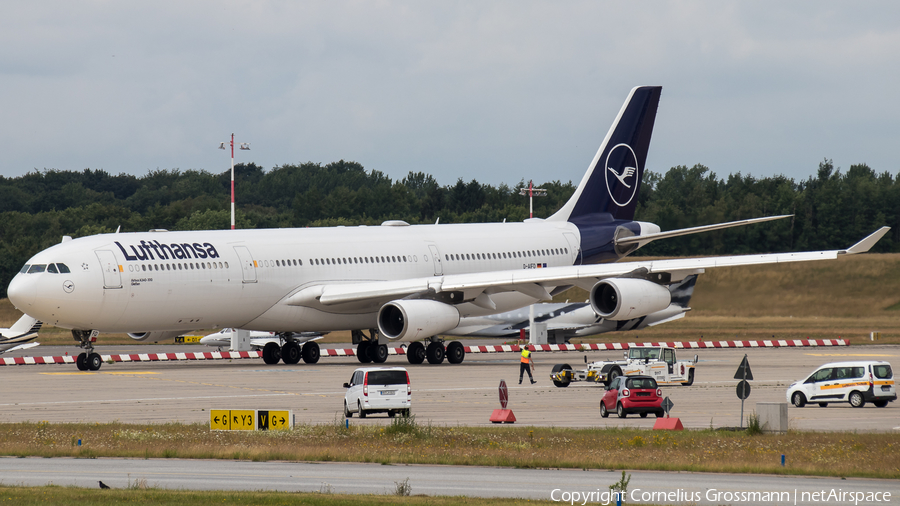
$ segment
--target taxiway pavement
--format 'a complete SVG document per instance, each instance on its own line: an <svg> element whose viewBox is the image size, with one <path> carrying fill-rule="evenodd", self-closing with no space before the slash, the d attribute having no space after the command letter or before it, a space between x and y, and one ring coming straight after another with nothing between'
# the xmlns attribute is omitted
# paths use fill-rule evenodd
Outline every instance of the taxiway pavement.
<svg viewBox="0 0 900 506"><path fill-rule="evenodd" d="M331 423L342 418L343 385L360 364L355 357L323 358L318 364L267 366L259 359L208 361L104 364L98 372L80 372L72 365L0 366L0 381L4 392L0 402L0 421L13 421L166 423L171 422L209 422L209 409L292 409L297 423ZM600 418L598 406L604 389L597 384L573 383L567 388L554 387L549 377L552 364L565 363L580 368L586 355L589 360L621 358L622 351L535 353L537 385L518 384L519 358L515 353L468 355L462 365L409 365L404 357L391 357L385 365L406 366L411 377L413 410L418 422L448 425L488 425L491 412L499 407L497 389L501 378L509 384L510 405L520 425L582 427L630 426L651 428L655 418ZM859 346L855 347L747 349L678 350L679 360L699 357L694 386L663 386L663 394L675 402L671 415L680 418L685 428L734 427L740 425L741 403L735 392L737 380L732 379L745 353L753 371L752 391L744 406L745 417L754 410L757 402L786 402L785 389L823 363L850 360L885 360L899 364L900 346ZM900 431L899 403L891 403L887 408L866 407L858 409L839 402L823 408L813 405L802 408L788 407L789 428L801 430ZM209 350L201 346L180 345L136 346L105 346L97 349L103 354ZM354 424L388 424L385 414L351 419ZM43 347L28 351L33 355L60 354L77 348Z"/></svg>

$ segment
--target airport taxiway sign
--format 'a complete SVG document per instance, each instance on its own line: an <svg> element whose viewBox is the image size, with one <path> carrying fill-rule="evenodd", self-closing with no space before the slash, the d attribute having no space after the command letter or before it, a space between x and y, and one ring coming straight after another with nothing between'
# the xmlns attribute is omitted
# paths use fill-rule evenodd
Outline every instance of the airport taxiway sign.
<svg viewBox="0 0 900 506"><path fill-rule="evenodd" d="M291 411L287 410L257 410L257 414L256 418L257 424L257 430L287 430L292 427L293 416Z"/></svg>
<svg viewBox="0 0 900 506"><path fill-rule="evenodd" d="M262 430L287 430L293 426L293 413L289 410L234 410L210 409L210 430L241 430L245 431Z"/></svg>
<svg viewBox="0 0 900 506"><path fill-rule="evenodd" d="M256 410L222 410L210 409L210 430L247 430L251 431L256 429Z"/></svg>

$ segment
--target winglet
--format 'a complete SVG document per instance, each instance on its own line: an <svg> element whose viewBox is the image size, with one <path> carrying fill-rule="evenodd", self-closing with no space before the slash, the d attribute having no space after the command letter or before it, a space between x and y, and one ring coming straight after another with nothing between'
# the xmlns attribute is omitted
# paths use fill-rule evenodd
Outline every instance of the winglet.
<svg viewBox="0 0 900 506"><path fill-rule="evenodd" d="M875 244L891 229L886 226L879 229L855 244L846 250L839 251L839 254L855 254L867 252Z"/></svg>

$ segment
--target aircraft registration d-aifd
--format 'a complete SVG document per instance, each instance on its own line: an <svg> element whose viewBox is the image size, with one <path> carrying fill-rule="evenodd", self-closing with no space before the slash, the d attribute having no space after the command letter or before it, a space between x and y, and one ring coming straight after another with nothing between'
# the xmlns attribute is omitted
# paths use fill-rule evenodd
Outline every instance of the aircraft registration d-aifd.
<svg viewBox="0 0 900 506"><path fill-rule="evenodd" d="M667 309L672 299L668 286L712 267L817 260L866 251L888 230L886 226L847 250L613 263L653 240L779 218L770 217L660 233L659 226L633 219L662 87L636 87L630 93L571 199L551 217L516 223L410 225L395 220L375 227L358 227L122 233L68 239L33 256L9 285L8 296L17 309L48 324L71 329L85 352L78 356L78 368L96 370L103 363L91 344L97 332L127 332L138 341L157 341L198 329L227 327L284 333L284 346L274 343L262 352L267 363L318 359L318 345L293 342L291 332L352 331L360 360L382 362L387 358L386 340L413 341L406 351L416 360L461 362L465 351L457 340L445 346L436 336L458 326L462 317L479 317L523 307L577 285L589 290L591 306L599 317L613 321L630 320Z"/></svg>

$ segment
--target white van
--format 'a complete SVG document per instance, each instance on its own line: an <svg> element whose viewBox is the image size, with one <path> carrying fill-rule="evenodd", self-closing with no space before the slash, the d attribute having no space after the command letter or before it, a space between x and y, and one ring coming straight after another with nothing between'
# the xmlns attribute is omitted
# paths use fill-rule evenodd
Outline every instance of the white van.
<svg viewBox="0 0 900 506"><path fill-rule="evenodd" d="M823 408L830 402L848 402L854 407L863 407L868 401L879 407L885 407L888 403L897 399L891 366L887 361L854 361L823 364L804 380L792 383L787 391L787 400L797 407L802 407L808 402L816 402Z"/></svg>
<svg viewBox="0 0 900 506"><path fill-rule="evenodd" d="M344 402L344 416L350 418L354 412L358 414L360 418L365 418L367 414L385 412L392 418L398 413L409 417L411 402L411 391L408 372L404 367L369 367L356 369L353 374L349 383L342 385L347 389Z"/></svg>

